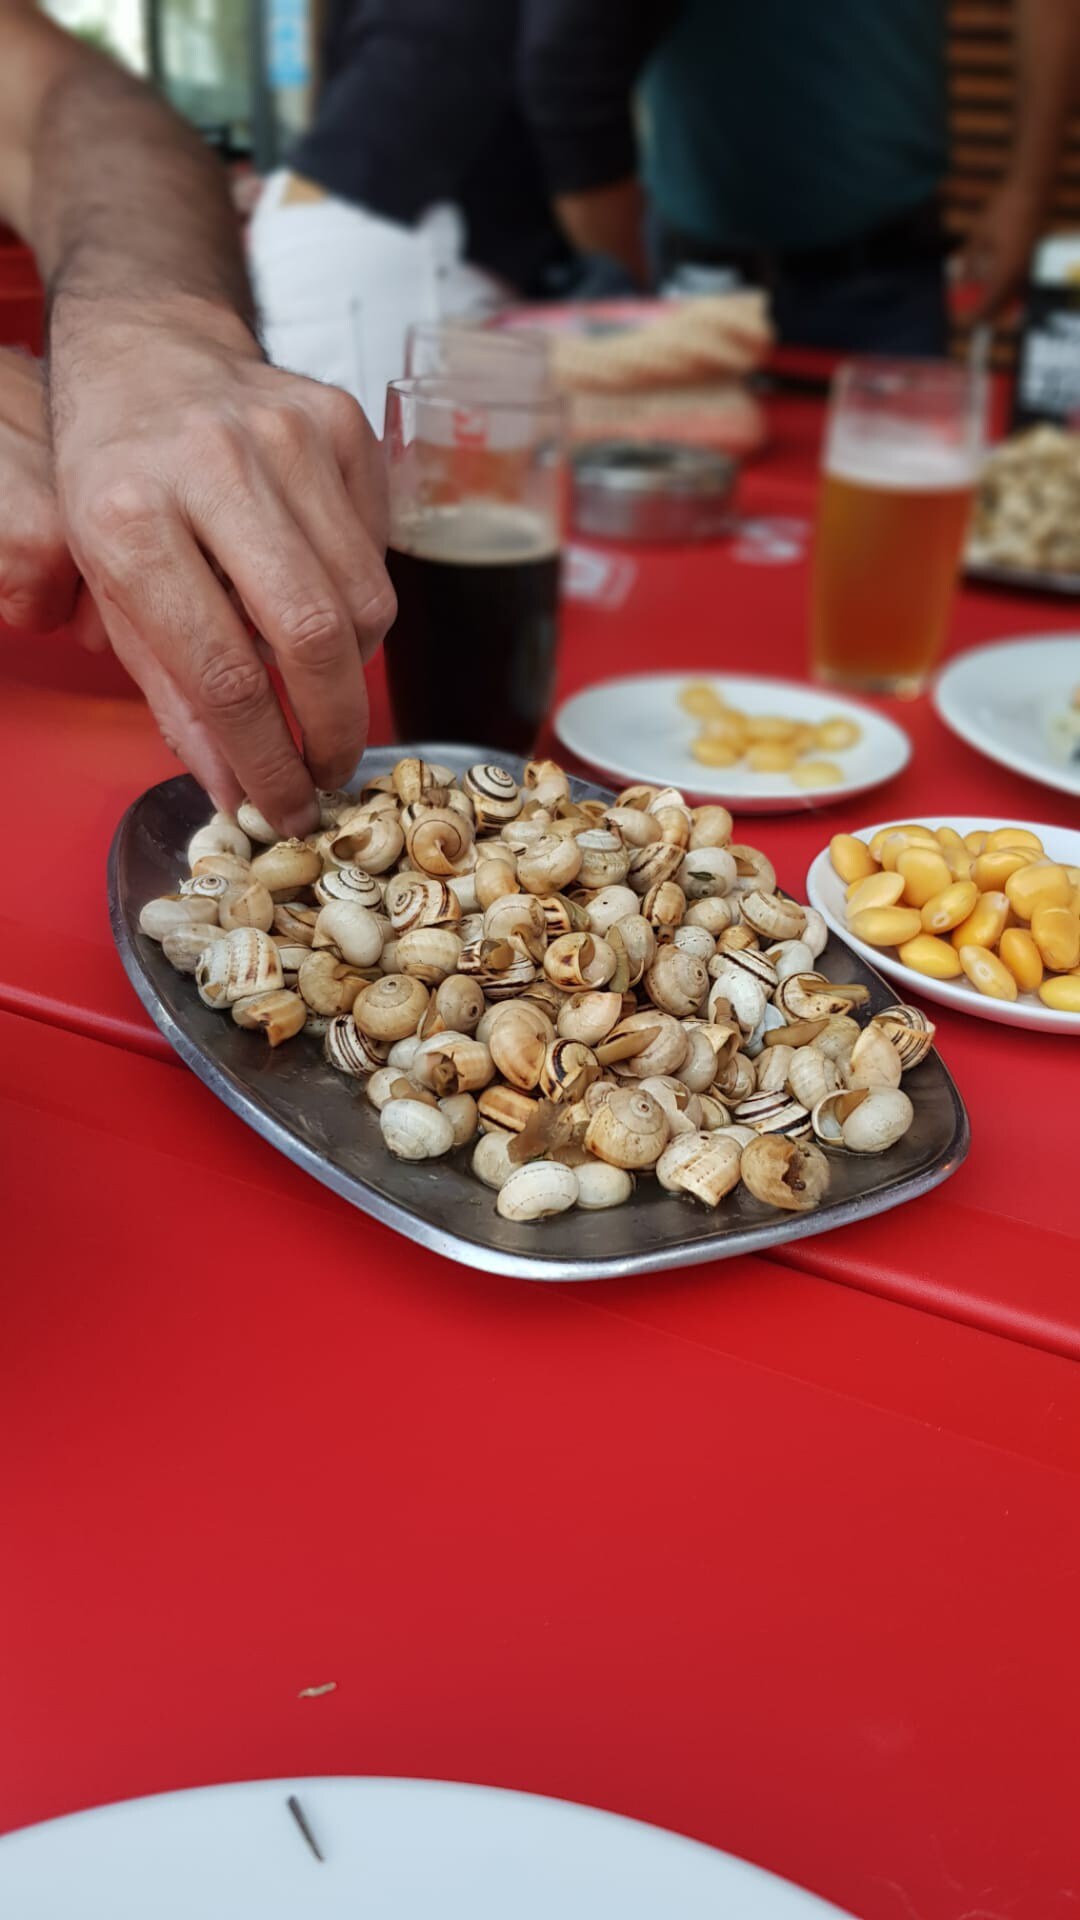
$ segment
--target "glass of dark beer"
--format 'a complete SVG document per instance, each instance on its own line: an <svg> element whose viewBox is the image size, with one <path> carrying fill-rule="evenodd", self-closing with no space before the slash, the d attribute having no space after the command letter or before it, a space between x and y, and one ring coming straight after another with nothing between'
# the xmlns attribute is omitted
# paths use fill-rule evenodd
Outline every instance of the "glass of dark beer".
<svg viewBox="0 0 1080 1920"><path fill-rule="evenodd" d="M390 497L388 567L398 600L398 614L385 646L388 686L399 739L477 742L524 753L532 747L552 700L557 646L559 566L565 495L563 403L551 395L512 395L502 382L483 384L433 378L396 381L389 385L383 443Z"/></svg>

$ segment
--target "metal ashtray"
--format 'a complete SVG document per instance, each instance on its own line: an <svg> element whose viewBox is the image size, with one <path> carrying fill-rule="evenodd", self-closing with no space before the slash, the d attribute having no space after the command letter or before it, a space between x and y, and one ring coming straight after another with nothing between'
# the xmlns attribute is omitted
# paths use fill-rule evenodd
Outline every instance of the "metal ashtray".
<svg viewBox="0 0 1080 1920"><path fill-rule="evenodd" d="M658 543L690 542L714 538L730 530L729 505L739 467L734 457L714 450L675 443L624 440L588 443L573 453L573 524L577 532L601 538Z"/></svg>

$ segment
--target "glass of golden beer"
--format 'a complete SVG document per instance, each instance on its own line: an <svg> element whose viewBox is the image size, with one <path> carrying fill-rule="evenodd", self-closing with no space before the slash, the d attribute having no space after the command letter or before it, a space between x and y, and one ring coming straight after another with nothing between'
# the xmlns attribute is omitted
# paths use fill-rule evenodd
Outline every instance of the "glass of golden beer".
<svg viewBox="0 0 1080 1920"><path fill-rule="evenodd" d="M844 364L835 374L826 431L824 466L814 554L811 627L812 666L817 678L858 690L911 697L922 690L944 640L984 442L985 376L962 363L866 361Z"/></svg>

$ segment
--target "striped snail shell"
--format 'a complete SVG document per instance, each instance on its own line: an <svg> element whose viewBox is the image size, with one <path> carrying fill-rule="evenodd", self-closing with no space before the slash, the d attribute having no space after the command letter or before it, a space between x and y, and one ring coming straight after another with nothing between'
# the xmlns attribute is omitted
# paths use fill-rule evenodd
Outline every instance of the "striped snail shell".
<svg viewBox="0 0 1080 1920"><path fill-rule="evenodd" d="M789 1138L798 1138L811 1132L812 1124L810 1112L784 1089L774 1092L757 1092L739 1102L733 1109L733 1118L737 1124L749 1126L759 1133L781 1134Z"/></svg>
<svg viewBox="0 0 1080 1920"><path fill-rule="evenodd" d="M374 911L382 911L383 889L377 877L353 865L346 864L324 873L316 882L314 888L316 898L323 906L334 900L345 900L362 905Z"/></svg>
<svg viewBox="0 0 1080 1920"><path fill-rule="evenodd" d="M506 769L491 763L477 763L468 770L462 781L462 787L472 801L477 825L482 829L493 828L514 820L522 810L523 797L516 781Z"/></svg>
<svg viewBox="0 0 1080 1920"><path fill-rule="evenodd" d="M395 932L400 933L416 927L445 925L457 922L461 919L460 902L444 879L424 876L411 872L394 876L387 882L384 895L385 909Z"/></svg>
<svg viewBox="0 0 1080 1920"><path fill-rule="evenodd" d="M357 1077L375 1072L385 1065L389 1049L388 1044L379 1042L364 1034L358 1029L351 1013L330 1018L324 1039L324 1055L329 1064L340 1071Z"/></svg>

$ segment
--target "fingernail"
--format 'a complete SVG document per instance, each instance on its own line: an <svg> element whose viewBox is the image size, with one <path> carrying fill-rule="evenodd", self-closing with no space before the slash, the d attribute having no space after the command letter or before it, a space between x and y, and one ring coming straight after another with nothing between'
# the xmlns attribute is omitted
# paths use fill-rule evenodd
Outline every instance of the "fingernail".
<svg viewBox="0 0 1080 1920"><path fill-rule="evenodd" d="M317 805L313 802L306 807L284 815L282 819L282 826L285 836L291 838L303 838L317 829L319 824L319 813Z"/></svg>

